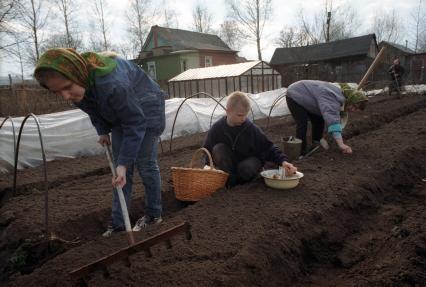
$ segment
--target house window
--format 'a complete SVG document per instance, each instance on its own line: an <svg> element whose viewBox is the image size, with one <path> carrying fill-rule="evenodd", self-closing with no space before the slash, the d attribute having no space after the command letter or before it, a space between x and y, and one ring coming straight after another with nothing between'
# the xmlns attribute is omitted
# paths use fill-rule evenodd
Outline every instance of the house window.
<svg viewBox="0 0 426 287"><path fill-rule="evenodd" d="M156 71L155 62L153 61L149 62L147 62L148 72L148 73L152 79L157 80L156 73Z"/></svg>
<svg viewBox="0 0 426 287"><path fill-rule="evenodd" d="M188 69L187 64L187 60L185 59L181 61L182 68L181 66L182 70L182 71L186 71Z"/></svg>
<svg viewBox="0 0 426 287"><path fill-rule="evenodd" d="M212 66L212 56L205 56L205 67L208 67Z"/></svg>

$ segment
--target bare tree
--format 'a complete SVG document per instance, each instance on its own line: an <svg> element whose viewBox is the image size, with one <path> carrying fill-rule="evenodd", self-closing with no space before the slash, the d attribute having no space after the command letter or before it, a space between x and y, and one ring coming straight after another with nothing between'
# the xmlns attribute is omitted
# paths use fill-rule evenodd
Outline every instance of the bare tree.
<svg viewBox="0 0 426 287"><path fill-rule="evenodd" d="M400 41L400 33L403 29L402 22L399 18L394 8L390 13L382 12L377 13L374 19L372 29L376 36L378 42L384 41L395 42L395 43Z"/></svg>
<svg viewBox="0 0 426 287"><path fill-rule="evenodd" d="M155 1L156 5L155 10L153 14L155 18L155 22L160 23L161 23L160 26L162 26L170 28L179 28L177 14L174 10L167 8L172 6L172 2L174 2L174 0L162 0L161 2L159 1Z"/></svg>
<svg viewBox="0 0 426 287"><path fill-rule="evenodd" d="M127 58L131 54L133 58L136 58L139 53L142 49L145 39L149 31L150 27L150 23L153 22L153 14L155 13L152 9L151 4L151 0L131 0L130 4L130 8L126 14L128 26L128 33L131 39L130 44L132 52L129 52L129 48L125 48L123 43L120 47L120 51L125 52Z"/></svg>
<svg viewBox="0 0 426 287"><path fill-rule="evenodd" d="M412 19L412 23L414 27L414 33L413 37L414 43L414 50L417 54L419 48L422 44L421 42L426 39L426 14L424 10L422 10L422 0L419 0L419 4L415 9L414 7L411 13L410 12Z"/></svg>
<svg viewBox="0 0 426 287"><path fill-rule="evenodd" d="M18 4L16 0L2 0L0 3L0 37L5 36L5 34L10 34L13 30L10 24L11 20L16 17Z"/></svg>
<svg viewBox="0 0 426 287"><path fill-rule="evenodd" d="M261 41L263 29L266 21L270 18L271 14L271 4L272 0L226 0L230 10L229 13L229 17L234 20L240 29L239 30L246 39L251 40L256 42L258 55L258 59L262 61L261 45Z"/></svg>
<svg viewBox="0 0 426 287"><path fill-rule="evenodd" d="M20 68L21 78L23 82L24 79L24 67L25 65L23 49L23 43L25 42L19 34L20 33L14 33L13 35L14 41L16 44L8 50L8 55L10 55L18 60Z"/></svg>
<svg viewBox="0 0 426 287"><path fill-rule="evenodd" d="M163 22L165 27L174 28L178 28L179 25L178 24L177 16L176 12L170 9L164 9L163 14L164 18L164 22Z"/></svg>
<svg viewBox="0 0 426 287"><path fill-rule="evenodd" d="M303 45L303 42L301 38L302 34L302 33L297 32L295 28L293 27L284 27L280 32L279 37L275 39L275 44L281 47L287 48L301 46Z"/></svg>
<svg viewBox="0 0 426 287"><path fill-rule="evenodd" d="M14 19L16 19L19 12L19 4L18 0L1 0L0 3L0 51L6 53L11 49L18 43L21 43L25 40L19 39L17 43L14 35L15 31L11 23Z"/></svg>
<svg viewBox="0 0 426 287"><path fill-rule="evenodd" d="M195 30L196 31L202 33L211 33L212 31L212 14L208 11L207 7L202 4L198 1L192 13L193 21L193 26Z"/></svg>
<svg viewBox="0 0 426 287"><path fill-rule="evenodd" d="M359 26L359 21L358 16L354 9L348 3L340 6L333 6L333 0L324 0L324 7L323 11L319 11L311 18L306 17L307 13L301 9L298 16L299 22L298 34L299 45L308 44L315 44L348 38L354 35L356 30Z"/></svg>
<svg viewBox="0 0 426 287"><path fill-rule="evenodd" d="M240 33L237 24L232 20L225 20L220 26L219 33L219 37L232 49L236 51L240 49L241 45Z"/></svg>
<svg viewBox="0 0 426 287"><path fill-rule="evenodd" d="M298 16L299 20L299 27L300 25L299 32L303 38L307 39L307 45L310 44L317 44L321 42L322 41L321 37L322 33L321 31L322 27L321 21L322 23L322 18L318 17L318 15L315 15L312 22L309 18L307 19L303 10L304 9L301 9Z"/></svg>
<svg viewBox="0 0 426 287"><path fill-rule="evenodd" d="M125 42L123 42L118 44L117 45L113 50L117 52L121 57L125 58L125 59L138 61L137 53L135 56L135 52L134 47Z"/></svg>
<svg viewBox="0 0 426 287"><path fill-rule="evenodd" d="M94 0L92 8L95 18L95 26L96 31L101 33L101 39L99 44L98 44L96 39L92 38L91 39L92 48L96 48L97 52L100 47L98 46L101 46L101 50L109 50L111 45L110 44L108 40L109 38L108 34L109 28L108 24L106 20L107 8L108 8L106 0Z"/></svg>
<svg viewBox="0 0 426 287"><path fill-rule="evenodd" d="M331 41L339 40L348 38L354 36L360 24L358 16L355 10L348 4L334 8L336 9L331 8L328 12L330 13L331 19L329 22L330 24L326 26L326 31L325 38Z"/></svg>
<svg viewBox="0 0 426 287"><path fill-rule="evenodd" d="M77 24L75 20L76 14L79 8L76 0L54 0L61 13L62 19L64 26L65 30L64 32L64 36L60 36L61 40L62 39L66 41L61 41L61 45L64 47L68 47L76 49L80 48L82 44L82 40L79 36Z"/></svg>
<svg viewBox="0 0 426 287"><path fill-rule="evenodd" d="M46 26L46 24L49 14L49 9L46 2L43 0L21 0L19 7L19 24L23 27L24 31L23 33L28 35L29 41L28 46L26 50L27 54L25 57L27 62L32 65L35 65L38 60L40 56L42 43L44 42L42 29Z"/></svg>
<svg viewBox="0 0 426 287"><path fill-rule="evenodd" d="M47 38L42 48L42 51L52 48L68 47L71 48L78 50L83 48L84 46L82 36L81 38L79 33L75 35L70 38L65 34L67 33L55 33L50 35L48 39Z"/></svg>

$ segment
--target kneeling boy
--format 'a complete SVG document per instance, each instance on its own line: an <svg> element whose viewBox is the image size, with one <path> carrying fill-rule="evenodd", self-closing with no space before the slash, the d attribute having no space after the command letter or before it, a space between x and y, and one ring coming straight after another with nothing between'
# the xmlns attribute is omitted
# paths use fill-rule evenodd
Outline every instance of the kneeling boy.
<svg viewBox="0 0 426 287"><path fill-rule="evenodd" d="M204 145L211 153L215 167L229 173L228 186L232 186L252 180L261 170L266 161L270 161L284 168L289 175L293 174L298 170L295 166L288 162L286 155L281 152L280 149L269 140L259 127L246 118L250 110L250 102L248 98L244 93L238 91L232 93L229 97L226 106L226 116L220 119L212 126L207 135Z"/></svg>

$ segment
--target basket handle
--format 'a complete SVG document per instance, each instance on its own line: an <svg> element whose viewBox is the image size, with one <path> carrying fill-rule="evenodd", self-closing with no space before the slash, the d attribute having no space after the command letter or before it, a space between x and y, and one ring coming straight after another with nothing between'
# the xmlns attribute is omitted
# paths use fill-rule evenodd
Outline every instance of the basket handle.
<svg viewBox="0 0 426 287"><path fill-rule="evenodd" d="M198 148L194 153L191 160L189 168L193 168L194 161L196 157L198 154L203 152L208 156L210 168L213 169L214 169L213 161L210 152L205 148Z"/></svg>

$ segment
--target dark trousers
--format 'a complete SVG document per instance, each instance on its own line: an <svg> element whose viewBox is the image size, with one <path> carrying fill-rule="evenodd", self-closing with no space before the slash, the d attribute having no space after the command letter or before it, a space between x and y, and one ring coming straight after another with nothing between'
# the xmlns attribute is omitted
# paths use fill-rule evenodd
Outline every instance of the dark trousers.
<svg viewBox="0 0 426 287"><path fill-rule="evenodd" d="M399 95L401 91L402 81L401 77L396 77L398 78L392 78L389 87L389 95L391 95L393 91L396 91Z"/></svg>
<svg viewBox="0 0 426 287"><path fill-rule="evenodd" d="M231 187L239 184L247 182L253 179L258 174L262 167L262 163L259 158L254 157L250 157L241 161L237 161L233 152L230 147L223 143L219 143L214 146L212 152L212 156L215 167L226 172L230 174L228 180L227 185Z"/></svg>
<svg viewBox="0 0 426 287"><path fill-rule="evenodd" d="M310 120L312 125L312 141L320 141L323 135L324 129L324 120L321 116L313 114L308 111L302 106L300 105L291 98L287 97L287 105L296 123L296 137L302 140L302 155L307 154L307 144L306 137L308 124L308 120Z"/></svg>

